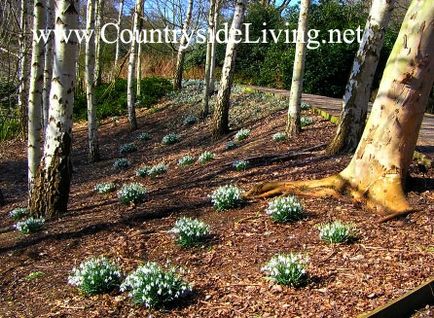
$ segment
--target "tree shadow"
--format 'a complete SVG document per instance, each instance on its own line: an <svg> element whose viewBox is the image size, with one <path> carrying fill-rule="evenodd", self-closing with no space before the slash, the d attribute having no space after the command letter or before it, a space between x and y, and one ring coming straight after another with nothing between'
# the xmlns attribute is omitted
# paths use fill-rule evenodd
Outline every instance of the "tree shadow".
<svg viewBox="0 0 434 318"><path fill-rule="evenodd" d="M39 233L34 234L30 237L27 237L13 245L0 247L0 254L1 254L29 247L40 243L46 240L56 240L60 241L72 239L75 239L105 231L115 231L120 226L134 226L138 224L142 224L145 221L155 220L167 217L173 214L192 209L201 209L209 204L208 200L202 200L194 203L187 203L183 205L174 206L170 205L165 205L158 208L151 212L147 209L140 210L136 213L125 216L114 222L105 222L87 225L79 230L59 233L47 233L49 234Z"/></svg>

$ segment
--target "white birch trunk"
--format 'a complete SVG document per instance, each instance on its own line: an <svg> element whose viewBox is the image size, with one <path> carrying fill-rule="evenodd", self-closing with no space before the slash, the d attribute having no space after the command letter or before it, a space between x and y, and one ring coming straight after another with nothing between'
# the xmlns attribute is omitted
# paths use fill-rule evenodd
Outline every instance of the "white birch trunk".
<svg viewBox="0 0 434 318"><path fill-rule="evenodd" d="M54 46L53 78L50 96L49 123L46 130L46 136L44 146L44 153L30 200L30 209L32 214L49 217L66 212L69 196L72 173L71 157L72 137L72 119L74 100L74 89L76 77L76 68L78 43L74 35L67 43L59 37L55 37ZM79 0L56 0L55 13L55 30L60 34L78 28Z"/></svg>
<svg viewBox="0 0 434 318"><path fill-rule="evenodd" d="M359 142L362 135L366 120L373 79L379 62L381 52L384 42L384 35L394 7L396 0L374 0L371 9L369 17L365 27L363 38L353 64L352 70L343 99L343 106L339 125L335 137L328 148L328 154L334 154L344 152L351 152L355 150Z"/></svg>
<svg viewBox="0 0 434 318"><path fill-rule="evenodd" d="M234 72L235 68L236 49L240 38L236 36L238 32L241 32L240 28L243 21L247 3L247 0L237 0L234 15L229 34L229 40L226 49L225 59L222 71L222 74L220 86L217 98L216 108L213 117L213 135L215 139L229 131L229 114L230 98Z"/></svg>
<svg viewBox="0 0 434 318"><path fill-rule="evenodd" d="M117 41L116 45L115 58L114 70L113 71L114 76L116 76L118 71L118 66L120 55L120 41ZM119 12L117 21L117 25L120 31L122 20L124 4L124 0L120 0L119 3ZM118 37L120 32L116 35L118 35Z"/></svg>
<svg viewBox="0 0 434 318"><path fill-rule="evenodd" d="M178 49L177 58L174 81L174 90L181 90L182 86L183 73L184 69L185 54L187 42L187 38L184 35L188 30L190 26L192 17L193 4L193 0L189 0L189 4L188 6L186 18L184 22L182 30L183 34L181 37L180 44Z"/></svg>
<svg viewBox="0 0 434 318"><path fill-rule="evenodd" d="M211 69L212 49L213 45L215 42L214 32L215 28L214 19L214 13L216 4L216 0L211 0L210 5L208 17L208 37L206 54L205 71L203 98L202 102L203 104L202 117L205 118L209 115L209 98Z"/></svg>
<svg viewBox="0 0 434 318"><path fill-rule="evenodd" d="M29 193L32 191L33 183L41 158L41 141L42 119L42 94L44 79L44 43L38 40L34 34L32 48L31 69L29 93L28 108L28 177ZM36 30L40 30L45 29L45 5L44 0L34 0L33 19L33 28Z"/></svg>
<svg viewBox="0 0 434 318"><path fill-rule="evenodd" d="M95 43L94 39L91 35L96 36L93 32L95 27L95 19L94 12L95 0L88 0L87 11L86 31L90 40L86 43L85 60L85 75L87 99L87 108L88 130L89 161L94 162L100 160L98 141L97 127L96 108L94 95L95 81Z"/></svg>
<svg viewBox="0 0 434 318"><path fill-rule="evenodd" d="M209 89L208 94L210 95L214 94L215 90L215 79L216 57L216 49L217 43L215 40L212 44L211 48L211 52L210 63L211 61L210 69L210 73L209 77L210 77ZM215 38L218 26L220 13L220 8L222 0L214 0L216 1L214 9L214 17L213 22L214 26L213 33L213 37Z"/></svg>
<svg viewBox="0 0 434 318"><path fill-rule="evenodd" d="M308 13L310 5L310 0L301 0L298 27L296 49L294 63L292 80L288 112L287 126L286 131L289 136L295 136L300 132L301 128L300 121L301 101L301 97L303 89L303 80L305 64L306 51L307 31Z"/></svg>
<svg viewBox="0 0 434 318"><path fill-rule="evenodd" d="M95 11L95 67L95 86L99 85L101 81L101 74L102 76L101 67L101 35L103 7L103 0L96 0Z"/></svg>
<svg viewBox="0 0 434 318"><path fill-rule="evenodd" d="M136 78L136 91L137 97L141 97L141 90L142 70L141 56L142 54L142 44L140 40L137 44L138 47L137 52L137 57ZM141 31L143 26L143 20L144 10L143 5L140 9L139 19L138 24L138 30Z"/></svg>
<svg viewBox="0 0 434 318"><path fill-rule="evenodd" d="M127 96L128 117L131 130L137 130L137 123L135 107L136 101L136 93L135 88L136 72L137 50L137 42L132 40L129 59L128 70ZM143 4L144 0L137 0L135 8L133 23L133 34L139 31L138 30L141 8L143 8Z"/></svg>
<svg viewBox="0 0 434 318"><path fill-rule="evenodd" d="M46 127L48 123L48 117L50 102L50 93L52 77L53 65L53 38L51 35L45 47L45 57L44 76L43 99L43 126ZM46 7L46 30L54 29L54 0L47 0Z"/></svg>
<svg viewBox="0 0 434 318"><path fill-rule="evenodd" d="M18 94L18 100L17 102L20 113L20 119L22 131L24 136L26 134L27 126L27 100L26 95L28 90L27 81L27 64L28 66L27 54L26 35L28 26L27 19L27 0L21 0L20 5L20 32L18 40L19 42L19 62L18 79L19 83Z"/></svg>
<svg viewBox="0 0 434 318"><path fill-rule="evenodd" d="M137 62L137 70L136 79L137 77L136 83L137 87L136 89L137 93L137 97L140 97L141 95L141 90L142 72L142 65L141 61L142 49L142 45L139 41L138 45Z"/></svg>

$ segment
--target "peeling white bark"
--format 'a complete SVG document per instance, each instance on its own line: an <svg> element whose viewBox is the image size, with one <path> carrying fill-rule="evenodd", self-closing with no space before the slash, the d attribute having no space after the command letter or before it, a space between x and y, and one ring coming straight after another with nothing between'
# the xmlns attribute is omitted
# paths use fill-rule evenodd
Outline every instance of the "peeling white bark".
<svg viewBox="0 0 434 318"><path fill-rule="evenodd" d="M54 37L53 75L50 97L49 122L46 130L43 157L30 200L30 209L33 214L49 217L66 211L68 202L72 173L71 158L72 136L72 119L74 100L74 91L76 76L76 68L78 45L76 37L72 36L67 44L61 37ZM78 28L79 0L56 0L55 13L55 30L59 34Z"/></svg>
<svg viewBox="0 0 434 318"><path fill-rule="evenodd" d="M210 63L211 61L210 70L210 74L209 93L210 95L214 93L215 89L215 80L216 58L216 49L217 43L215 40L212 44L211 48L211 52ZM220 14L220 9L222 2L222 0L214 0L216 1L214 9L213 25L214 25L213 34L214 40L215 38L218 26Z"/></svg>
<svg viewBox="0 0 434 318"><path fill-rule="evenodd" d="M95 43L95 86L99 85L101 81L101 35L103 8L103 0L96 0L95 7L95 39L94 37Z"/></svg>
<svg viewBox="0 0 434 318"><path fill-rule="evenodd" d="M33 191L32 190L34 180L41 158L41 141L42 119L42 94L44 79L44 43L38 40L34 35L32 47L31 69L29 95L28 107L28 178L29 192ZM45 5L44 0L34 0L33 19L33 27L38 30L45 29Z"/></svg>
<svg viewBox="0 0 434 318"><path fill-rule="evenodd" d="M180 40L180 44L178 49L177 58L174 81L174 89L179 91L182 87L182 83L184 67L185 55L186 47L188 43L187 37L184 35L187 33L191 23L193 6L193 0L189 0L189 4L188 6L186 18L183 25L182 31L182 35Z"/></svg>
<svg viewBox="0 0 434 318"><path fill-rule="evenodd" d="M209 115L209 107L210 87L211 77L210 79L211 73L211 67L213 55L212 52L213 46L215 43L215 29L216 27L214 23L214 17L216 2L216 0L211 0L210 5L208 17L208 37L206 54L205 71L203 98L202 102L203 106L202 116L205 118Z"/></svg>
<svg viewBox="0 0 434 318"><path fill-rule="evenodd" d="M100 159L99 153L96 108L94 95L95 81L95 43L94 38L90 35L95 35L93 31L95 27L95 19L94 12L95 0L88 0L87 11L87 20L86 24L87 38L90 39L86 44L85 59L85 75L87 99L87 108L88 130L89 160L94 163Z"/></svg>
<svg viewBox="0 0 434 318"><path fill-rule="evenodd" d="M142 65L141 61L142 49L142 45L139 41L138 45L137 62L137 73L136 78L137 78L136 82L137 88L136 87L137 95L139 98L141 95L141 90L142 72Z"/></svg>
<svg viewBox="0 0 434 318"><path fill-rule="evenodd" d="M229 40L226 49L225 59L222 71L222 74L219 91L217 97L216 108L213 117L213 134L214 138L223 135L229 131L229 113L231 89L233 82L233 78L235 67L236 49L240 39L239 35L241 31L240 28L244 18L247 2L247 0L237 0L234 15L229 34Z"/></svg>
<svg viewBox="0 0 434 318"><path fill-rule="evenodd" d="M43 125L45 129L48 123L48 117L50 102L50 94L52 77L53 65L53 37L51 36L46 44L45 51L44 81L43 94ZM46 30L54 29L54 6L55 0L47 0L46 5Z"/></svg>
<svg viewBox="0 0 434 318"><path fill-rule="evenodd" d="M345 91L340 122L334 139L329 146L328 152L331 154L354 151L357 146L362 135L366 120L373 79L379 62L381 52L384 42L384 35L392 13L396 0L374 0L370 12L362 40L354 61L352 71Z"/></svg>
<svg viewBox="0 0 434 318"><path fill-rule="evenodd" d="M301 0L300 8L300 12L298 24L297 39L291 88L288 112L288 118L286 131L288 135L293 136L299 133L301 129L300 121L301 99L303 88L303 79L305 66L306 52L307 31L308 13L310 5L310 0Z"/></svg>
<svg viewBox="0 0 434 318"><path fill-rule="evenodd" d="M121 29L122 17L123 16L124 0L120 0L119 3L119 12L117 21L117 25L119 30ZM113 69L114 74L116 74L118 67L120 51L120 41L117 41L116 46L115 58L114 71Z"/></svg>
<svg viewBox="0 0 434 318"><path fill-rule="evenodd" d="M128 113L128 117L131 130L137 130L137 122L135 109L136 99L135 83L136 79L136 72L137 50L137 45L136 41L132 41L131 46L129 59L128 70L127 98ZM144 0L137 0L135 8L132 33L134 34L137 32L140 21L140 13L143 7Z"/></svg>

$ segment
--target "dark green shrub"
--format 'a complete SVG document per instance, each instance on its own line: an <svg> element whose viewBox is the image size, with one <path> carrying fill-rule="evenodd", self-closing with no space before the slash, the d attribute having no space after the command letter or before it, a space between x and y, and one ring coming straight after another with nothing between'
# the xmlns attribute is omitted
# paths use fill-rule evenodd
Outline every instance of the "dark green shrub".
<svg viewBox="0 0 434 318"><path fill-rule="evenodd" d="M119 116L125 114L127 110L127 80L119 79L112 83L99 85L95 90L95 99L97 106L97 118L102 119L114 116ZM149 107L156 103L172 89L171 82L167 79L155 77L150 77L142 80L141 83L141 95L138 99L137 107ZM75 95L74 116L77 119L87 119L87 104L85 92L81 92Z"/></svg>

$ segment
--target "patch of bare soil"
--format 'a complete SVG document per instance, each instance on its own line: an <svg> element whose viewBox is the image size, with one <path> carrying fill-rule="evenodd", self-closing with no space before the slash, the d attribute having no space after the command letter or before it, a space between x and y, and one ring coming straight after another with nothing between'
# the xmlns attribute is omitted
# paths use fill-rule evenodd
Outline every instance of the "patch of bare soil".
<svg viewBox="0 0 434 318"><path fill-rule="evenodd" d="M101 149L104 160L96 164L86 162L86 124L75 125L74 156L74 177L68 214L59 219L48 222L43 231L28 237L11 231L0 234L0 317L144 317L150 314L155 317L352 317L382 305L416 287L433 275L434 261L434 171L419 172L417 166L412 168L412 178L409 183L409 198L418 211L404 218L383 224L377 223L378 217L353 204L329 199L302 199L309 218L290 224L275 224L263 213L267 202L249 203L238 209L220 213L213 210L208 195L220 185L236 184L245 189L256 183L268 180L291 180L323 177L340 171L349 161L349 156L327 157L320 152L305 154L271 163L268 157L305 149L328 142L334 130L333 125L317 117L314 125L307 127L299 138L283 143L272 142L272 135L284 129L285 111L275 111L261 120L251 121L245 126L253 131L251 137L232 150L225 150L225 145L233 135L212 144L208 130L209 122L202 122L189 128L182 127L182 116L191 110L184 107L174 107L165 102L152 110L139 112L140 129L152 134L152 140L139 144L139 151L127 156L134 166L125 172L113 173L112 166L114 158L120 157L118 150L121 144L134 141L139 132L129 134L126 119L122 117L119 122L105 121L101 127ZM152 311L132 304L126 293L85 297L67 283L67 278L73 266L87 257L102 254L115 258L127 273L146 260L179 265L187 270L186 279L194 285L195 297L169 311ZM0 215L1 228L12 224L7 215L10 210L26 204L26 177L25 146L23 142L15 141L2 145L0 164L1 178L0 185L9 204L2 208ZM260 269L276 252L304 252L310 258L308 286L297 289L275 286L265 279ZM198 217L211 225L216 237L206 248L181 249L167 232L180 216ZM144 204L128 207L117 202L116 193L105 196L97 195L93 189L96 183L113 181L119 184L136 181L144 184L149 189L149 199ZM331 246L320 241L315 225L338 219L356 224L360 237L354 244ZM198 155L206 149L217 154L216 160L205 166L197 164L188 168L179 168L175 162L186 154ZM135 177L135 169L142 165L164 162L169 165L169 173L153 180ZM232 167L233 160L265 157L253 160L251 169L237 173ZM171 146L161 146L162 136L175 131L181 134L181 143ZM42 272L33 279L26 278L32 272Z"/></svg>

